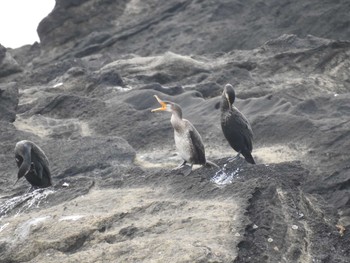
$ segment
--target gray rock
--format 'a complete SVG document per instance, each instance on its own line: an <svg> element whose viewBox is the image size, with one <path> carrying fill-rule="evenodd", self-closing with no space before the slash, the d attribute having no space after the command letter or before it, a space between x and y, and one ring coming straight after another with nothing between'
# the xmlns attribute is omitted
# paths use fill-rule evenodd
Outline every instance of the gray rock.
<svg viewBox="0 0 350 263"><path fill-rule="evenodd" d="M13 122L15 121L17 108L19 99L18 98L18 88L16 83L10 82L12 83L4 84L0 84L0 121Z"/></svg>
<svg viewBox="0 0 350 263"><path fill-rule="evenodd" d="M22 70L18 63L17 62L7 50L6 48L1 45L0 46L0 78L3 77L22 71Z"/></svg>
<svg viewBox="0 0 350 263"><path fill-rule="evenodd" d="M23 71L0 78L3 120L0 124L0 262L106 262L281 262L348 262L350 236L347 230L349 226L349 119L350 113L349 42L338 40L350 38L345 15L350 11L344 1L321 3L314 1L284 3L271 0L263 3L222 1L68 1L58 0L54 10L39 26L40 44L7 51L21 64ZM202 136L208 159L218 164L221 169L195 167L190 175L184 176L185 170L171 170L182 162L174 147L173 130L168 112L152 113L151 108L160 107L153 95L178 103L183 108L183 116L193 123ZM258 164L253 166L240 159L230 162L226 159L236 155L223 136L220 125L220 106L222 88L227 83L233 84L237 96L235 105L250 120L254 134L253 155ZM14 186L17 170L13 154L15 142L25 139L31 140L40 146L49 158L54 187L43 190L29 191L29 186L24 179Z"/></svg>
<svg viewBox="0 0 350 263"><path fill-rule="evenodd" d="M347 23L347 16L349 9L346 0L336 2L330 1L323 3L314 0L283 3L277 0L270 0L263 3L254 1L235 2L224 0L208 2L204 1L193 1L173 0L164 2L155 0L149 1L121 1L115 2L107 0L102 1L90 0L88 1L58 1L53 11L39 24L38 33L43 46L47 51L51 48L70 50L78 58L104 50L108 50L117 56L121 54L136 53L143 56L162 53L170 50L180 54L214 54L218 52L229 52L235 49L251 49L259 47L267 41L274 39L284 34L293 34L304 37L310 34L320 37L341 40L350 40L350 32ZM96 4L100 8L93 8Z"/></svg>
<svg viewBox="0 0 350 263"><path fill-rule="evenodd" d="M107 30L113 27L117 18L121 15L125 7L127 1L122 1L116 2L108 0L98 1L90 0L88 1L58 1L49 16L40 22L37 31L42 45L44 49L49 49L50 47L57 46L73 47L75 43L80 41L84 37L88 36L91 32L103 30ZM100 40L96 37L94 42L100 42Z"/></svg>

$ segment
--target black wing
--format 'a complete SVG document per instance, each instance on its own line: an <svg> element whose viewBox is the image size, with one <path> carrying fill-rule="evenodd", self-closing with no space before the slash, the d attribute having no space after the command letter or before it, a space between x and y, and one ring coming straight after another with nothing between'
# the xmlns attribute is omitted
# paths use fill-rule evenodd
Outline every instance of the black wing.
<svg viewBox="0 0 350 263"><path fill-rule="evenodd" d="M189 130L190 138L192 142L193 150L192 148L193 155L192 159L194 164L205 164L206 162L204 145L203 145L201 137L197 130L191 124L191 129Z"/></svg>
<svg viewBox="0 0 350 263"><path fill-rule="evenodd" d="M244 152L251 152L253 147L252 148L252 143L253 135L252 130L248 121L244 116L244 115L237 110L234 110L222 116L221 124L224 135L231 146L235 151L243 153Z"/></svg>
<svg viewBox="0 0 350 263"><path fill-rule="evenodd" d="M50 186L52 185L50 169L49 168L49 163L48 159L43 151L38 147L34 144L32 147L32 161L34 165L39 180L41 185L39 186L44 187Z"/></svg>

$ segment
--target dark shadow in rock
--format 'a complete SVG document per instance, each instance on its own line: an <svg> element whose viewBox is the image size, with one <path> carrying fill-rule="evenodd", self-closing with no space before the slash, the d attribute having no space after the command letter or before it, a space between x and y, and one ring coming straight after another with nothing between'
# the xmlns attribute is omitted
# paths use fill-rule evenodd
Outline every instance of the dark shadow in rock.
<svg viewBox="0 0 350 263"><path fill-rule="evenodd" d="M158 83L151 83L153 84L149 84L140 88L140 90L153 90L161 92L168 95L172 95L172 96L180 94L184 92L184 90L182 86L178 86L164 87L160 84Z"/></svg>
<svg viewBox="0 0 350 263"><path fill-rule="evenodd" d="M96 78L96 83L97 85L112 86L124 86L124 83L122 78L118 72L116 72L112 69L110 70L104 71L99 73L98 76L94 77Z"/></svg>
<svg viewBox="0 0 350 263"><path fill-rule="evenodd" d="M40 98L35 104L29 111L25 112L25 115L30 116L34 114L39 114L55 118L81 118L87 118L93 116L99 112L104 108L105 103L98 99L91 98L72 95L61 94L48 97Z"/></svg>
<svg viewBox="0 0 350 263"><path fill-rule="evenodd" d="M134 238L137 234L138 232L138 228L132 225L121 229L119 232L119 234L130 239Z"/></svg>
<svg viewBox="0 0 350 263"><path fill-rule="evenodd" d="M201 93L203 98L207 99L210 98L218 96L222 95L221 94L223 89L222 86L216 83L210 82L206 82L208 83L204 83L198 84L193 87L187 87L186 90L195 90Z"/></svg>
<svg viewBox="0 0 350 263"><path fill-rule="evenodd" d="M165 84L170 83L176 81L178 77L175 75L163 72L158 72L151 75L140 75L136 76L138 80L147 83L156 83Z"/></svg>

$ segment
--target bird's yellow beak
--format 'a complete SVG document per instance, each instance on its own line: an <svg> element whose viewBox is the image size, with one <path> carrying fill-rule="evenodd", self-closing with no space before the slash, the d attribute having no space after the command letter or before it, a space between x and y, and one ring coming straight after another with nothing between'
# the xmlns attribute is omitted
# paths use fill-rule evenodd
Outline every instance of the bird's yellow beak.
<svg viewBox="0 0 350 263"><path fill-rule="evenodd" d="M156 95L154 95L154 96L161 105L161 106L160 108L152 109L151 112L161 111L165 111L166 109L166 103L159 99L160 98Z"/></svg>

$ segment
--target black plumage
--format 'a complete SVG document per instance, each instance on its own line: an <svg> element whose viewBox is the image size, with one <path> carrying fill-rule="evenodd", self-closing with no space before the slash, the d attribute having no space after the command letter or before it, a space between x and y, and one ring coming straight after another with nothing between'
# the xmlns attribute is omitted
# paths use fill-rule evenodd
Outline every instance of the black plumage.
<svg viewBox="0 0 350 263"><path fill-rule="evenodd" d="M24 176L30 184L34 187L43 188L48 187L52 185L48 159L42 149L34 143L28 140L24 140L18 142L15 147L15 156L17 165L19 169L17 177L18 177L17 181Z"/></svg>
<svg viewBox="0 0 350 263"><path fill-rule="evenodd" d="M223 133L230 145L238 154L242 154L247 162L255 165L255 161L252 155L251 155L253 147L252 143L253 135L250 123L247 119L233 104L235 100L235 92L231 84L226 84L223 91L222 95L221 108L221 124Z"/></svg>

